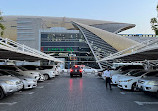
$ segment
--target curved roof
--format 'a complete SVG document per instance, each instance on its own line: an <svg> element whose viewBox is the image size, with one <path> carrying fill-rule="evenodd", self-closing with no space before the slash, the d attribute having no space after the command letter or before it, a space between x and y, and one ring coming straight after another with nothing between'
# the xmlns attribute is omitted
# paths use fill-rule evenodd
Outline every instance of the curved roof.
<svg viewBox="0 0 158 111"><path fill-rule="evenodd" d="M44 21L43 22L44 27L48 28L55 27L65 27L67 29L74 29L74 27L71 22L72 21L78 22L84 24L89 25L93 25L95 26L97 24L103 25L107 31L113 30L114 33L116 33L120 32L129 28L131 28L135 26L134 24L122 23L115 22L109 21L97 20L85 19L75 18L59 17L53 17L37 16L3 16L4 21L0 21L6 26L6 29L4 33L4 37L9 38L13 40L16 40L17 36L17 18L40 18ZM120 25L117 27L115 26ZM98 28L100 28L99 26Z"/></svg>
<svg viewBox="0 0 158 111"><path fill-rule="evenodd" d="M119 23L105 23L103 24L99 24L89 25L100 29L102 29L113 33L117 33L116 34L125 30L127 30L136 26L133 24Z"/></svg>
<svg viewBox="0 0 158 111"><path fill-rule="evenodd" d="M96 35L105 41L109 44L114 48L119 51L126 49L139 43L135 41L121 36L107 31L100 29L90 26L80 23L76 22L73 22L84 28L88 30Z"/></svg>

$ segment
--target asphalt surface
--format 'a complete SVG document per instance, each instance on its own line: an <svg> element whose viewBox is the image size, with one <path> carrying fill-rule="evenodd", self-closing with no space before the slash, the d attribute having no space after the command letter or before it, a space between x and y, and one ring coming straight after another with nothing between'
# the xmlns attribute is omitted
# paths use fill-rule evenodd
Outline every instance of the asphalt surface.
<svg viewBox="0 0 158 111"><path fill-rule="evenodd" d="M7 97L2 100L0 100L0 111L158 111L158 98L154 96L146 95L142 92L133 92L122 90L121 90L115 86L113 86L111 90L105 88L105 81L93 75L85 75L84 74L82 78L78 77L75 77L71 78L67 75L65 74L50 80L39 83L37 88L14 93L14 94Z"/></svg>

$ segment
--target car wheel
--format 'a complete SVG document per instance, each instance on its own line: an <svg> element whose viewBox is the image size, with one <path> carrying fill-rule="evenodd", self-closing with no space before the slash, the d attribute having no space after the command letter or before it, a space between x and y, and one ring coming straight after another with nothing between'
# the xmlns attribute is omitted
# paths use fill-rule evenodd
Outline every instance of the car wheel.
<svg viewBox="0 0 158 111"><path fill-rule="evenodd" d="M71 73L70 75L71 79L73 76Z"/></svg>
<svg viewBox="0 0 158 111"><path fill-rule="evenodd" d="M79 76L82 77L82 74Z"/></svg>
<svg viewBox="0 0 158 111"><path fill-rule="evenodd" d="M133 85L132 83L132 91L137 91L137 87L135 82Z"/></svg>
<svg viewBox="0 0 158 111"><path fill-rule="evenodd" d="M46 74L44 74L45 80L48 80L49 78L50 77Z"/></svg>
<svg viewBox="0 0 158 111"><path fill-rule="evenodd" d="M0 86L0 100L3 99L4 95L5 96L2 88Z"/></svg>

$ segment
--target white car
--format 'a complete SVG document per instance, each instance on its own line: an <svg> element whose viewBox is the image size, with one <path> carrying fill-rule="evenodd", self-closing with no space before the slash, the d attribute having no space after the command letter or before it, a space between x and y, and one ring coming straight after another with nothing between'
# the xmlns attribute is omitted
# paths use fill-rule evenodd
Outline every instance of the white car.
<svg viewBox="0 0 158 111"><path fill-rule="evenodd" d="M98 74L98 73L97 69L96 69L89 67L86 66L82 68L83 72L84 73L97 74Z"/></svg>
<svg viewBox="0 0 158 111"><path fill-rule="evenodd" d="M140 77L141 79L141 76L145 73L147 72L145 71L141 71L134 73L126 75L126 76L120 78L122 79L119 79L118 86L120 88L128 90L136 91L137 89L137 82Z"/></svg>
<svg viewBox="0 0 158 111"><path fill-rule="evenodd" d="M0 99L3 99L3 97L10 94L11 93L13 93L22 89L23 88L23 84L21 80L15 77L9 76L4 76L4 75L0 73Z"/></svg>
<svg viewBox="0 0 158 111"><path fill-rule="evenodd" d="M113 75L112 78L112 84L118 84L119 80L120 79L125 77L125 75L128 75L141 71L141 69L139 70L137 69L133 70L135 69L131 70L127 70L123 72L122 72L119 74Z"/></svg>
<svg viewBox="0 0 158 111"><path fill-rule="evenodd" d="M59 72L57 68L57 65L52 65L54 66L39 66L42 68L46 70L54 71L55 76L58 76L59 74Z"/></svg>
<svg viewBox="0 0 158 111"><path fill-rule="evenodd" d="M111 70L110 69L111 73L112 76L118 74L122 74L120 73L124 72L128 70L137 69L142 69L143 71L144 67L141 65L124 65L126 66L121 66L116 68L116 70Z"/></svg>
<svg viewBox="0 0 158 111"><path fill-rule="evenodd" d="M40 77L40 73L35 71L29 71L24 68L20 67L21 66L7 65L0 65L0 69L5 70L12 70L18 72L18 73L27 77L33 78L39 81L43 81Z"/></svg>
<svg viewBox="0 0 158 111"><path fill-rule="evenodd" d="M158 71L151 71L143 75L142 76L139 80L138 79L137 85L140 90L147 92L158 92Z"/></svg>
<svg viewBox="0 0 158 111"><path fill-rule="evenodd" d="M44 77L45 80L51 79L51 78L55 77L55 72L51 70L44 69L39 66L31 65L24 65L21 67L23 67L30 71L35 71L41 73Z"/></svg>
<svg viewBox="0 0 158 111"><path fill-rule="evenodd" d="M139 87L141 86L142 90L146 92L155 92L158 93L158 76L155 76L155 77L147 77L147 78L141 79L139 80L138 85L139 83L143 83L143 85L139 85ZM144 83L143 83L144 82Z"/></svg>
<svg viewBox="0 0 158 111"><path fill-rule="evenodd" d="M21 75L18 73L14 71L8 70L0 70L0 73L4 75L11 75L11 76L19 78L23 83L24 85L23 84L23 89L29 89L37 87L37 80L32 78L24 77L26 76Z"/></svg>
<svg viewBox="0 0 158 111"><path fill-rule="evenodd" d="M57 65L53 65L53 70L55 71L55 75L58 76L59 76L60 72L60 70L59 70Z"/></svg>
<svg viewBox="0 0 158 111"><path fill-rule="evenodd" d="M59 74L63 71L62 70L60 66L59 66L57 66L58 75Z"/></svg>
<svg viewBox="0 0 158 111"><path fill-rule="evenodd" d="M68 70L66 69L60 69L62 70L62 74L67 73L68 73Z"/></svg>
<svg viewBox="0 0 158 111"><path fill-rule="evenodd" d="M113 69L116 69L117 67L130 65L142 65L142 63L138 63L133 62L129 63L113 63L112 66Z"/></svg>

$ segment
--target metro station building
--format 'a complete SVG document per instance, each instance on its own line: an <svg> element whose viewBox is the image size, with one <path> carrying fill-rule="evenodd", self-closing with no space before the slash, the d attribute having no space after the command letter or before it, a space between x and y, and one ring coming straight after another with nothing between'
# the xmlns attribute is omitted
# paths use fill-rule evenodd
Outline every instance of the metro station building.
<svg viewBox="0 0 158 111"><path fill-rule="evenodd" d="M86 65L94 68L101 69L105 67L106 67L107 63L105 62L95 62L97 61L112 54L137 44L138 42L135 41L122 36L118 35L118 33L131 28L135 27L135 25L133 24L122 23L107 21L94 20L84 19L79 19L60 17L43 17L21 16L23 17L17 16L5 16L3 21L8 21L3 23L8 27L8 31L6 31L6 37L10 38L11 36L14 37L10 39L14 39L18 42L46 53L52 56L57 58L61 58L65 63L66 68L68 68L72 65L77 64L82 65ZM13 31L10 36L9 30ZM14 30L16 29L18 30L15 34Z"/></svg>

